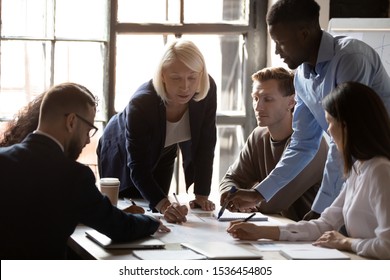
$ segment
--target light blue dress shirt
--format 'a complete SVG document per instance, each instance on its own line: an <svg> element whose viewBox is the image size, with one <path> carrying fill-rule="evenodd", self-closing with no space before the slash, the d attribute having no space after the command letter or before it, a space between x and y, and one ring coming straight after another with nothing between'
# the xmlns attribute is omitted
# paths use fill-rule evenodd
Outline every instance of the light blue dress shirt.
<svg viewBox="0 0 390 280"><path fill-rule="evenodd" d="M294 131L291 138L291 142L283 157L268 177L255 187L267 201L301 172L308 163L312 160L318 149L321 138L328 127L325 118L325 113L321 103L322 99L334 89L338 84L349 81L355 81L369 86L375 90L384 102L390 116L390 78L382 64L378 53L364 42L344 36L333 37L330 33L323 31L315 69L306 63L301 64L296 71L294 81L297 103L294 111L293 126ZM330 139L329 150L321 187L312 206L313 211L320 213L333 202L339 193L344 181L342 160L334 142Z"/></svg>

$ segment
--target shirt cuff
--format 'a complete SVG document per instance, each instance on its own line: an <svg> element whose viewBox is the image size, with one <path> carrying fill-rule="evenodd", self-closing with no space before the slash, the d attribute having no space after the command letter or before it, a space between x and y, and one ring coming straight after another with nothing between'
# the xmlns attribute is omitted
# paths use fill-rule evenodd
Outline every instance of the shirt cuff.
<svg viewBox="0 0 390 280"><path fill-rule="evenodd" d="M169 198L166 198L162 199L155 207L161 214L161 209L167 202L171 202L167 199Z"/></svg>
<svg viewBox="0 0 390 280"><path fill-rule="evenodd" d="M359 246L361 243L362 239L352 239L351 248L352 251L357 254L363 249L361 247L363 246Z"/></svg>

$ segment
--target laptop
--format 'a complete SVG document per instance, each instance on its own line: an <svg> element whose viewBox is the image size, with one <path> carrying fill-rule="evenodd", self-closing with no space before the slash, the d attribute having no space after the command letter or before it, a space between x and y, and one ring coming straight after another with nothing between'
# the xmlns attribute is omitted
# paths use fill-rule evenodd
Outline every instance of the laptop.
<svg viewBox="0 0 390 280"><path fill-rule="evenodd" d="M233 259L263 259L262 255L256 252L257 249L250 243L242 243L234 244L215 241L217 242L198 242L180 243L184 247L190 249L205 256L208 259L222 260Z"/></svg>
<svg viewBox="0 0 390 280"><path fill-rule="evenodd" d="M85 232L87 237L102 247L108 249L161 249L165 247L165 243L158 239L152 236L128 242L115 242L105 235L95 230L88 230Z"/></svg>

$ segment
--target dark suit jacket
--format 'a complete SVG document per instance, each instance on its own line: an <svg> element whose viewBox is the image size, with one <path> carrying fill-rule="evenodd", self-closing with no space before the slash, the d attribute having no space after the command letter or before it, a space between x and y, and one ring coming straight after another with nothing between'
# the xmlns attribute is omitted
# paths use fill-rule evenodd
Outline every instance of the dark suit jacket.
<svg viewBox="0 0 390 280"><path fill-rule="evenodd" d="M0 251L1 259L64 259L66 250L66 245L68 238L73 232L78 223L82 223L99 231L118 241L132 240L152 234L157 230L159 223L155 220L146 216L127 214L112 206L107 197L102 196L95 184L95 178L91 168L66 158L58 144L48 137L37 134L31 134L21 143L5 148L0 148L0 176L1 180L0 189L0 219L1 223L0 236Z"/></svg>
<svg viewBox="0 0 390 280"><path fill-rule="evenodd" d="M149 201L152 209L166 196L158 182L171 180L172 172L160 172L156 179L156 168L165 145L166 129L166 109L162 99L157 95L151 80L141 86L135 93L127 106L123 111L112 117L105 128L97 149L99 171L100 177L116 177L120 179L121 183L120 189L135 188L140 192L145 199ZM189 111L191 140L179 144L183 157L183 165L187 190L194 182L194 194L209 196L211 183L214 153L216 141L216 84L210 76L210 88L206 98L197 102L192 99L189 103Z"/></svg>

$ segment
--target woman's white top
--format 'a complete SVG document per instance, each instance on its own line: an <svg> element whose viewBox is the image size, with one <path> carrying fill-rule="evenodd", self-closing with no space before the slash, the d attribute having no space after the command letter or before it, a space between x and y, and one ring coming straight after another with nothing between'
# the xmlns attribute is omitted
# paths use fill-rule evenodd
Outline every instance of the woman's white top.
<svg viewBox="0 0 390 280"><path fill-rule="evenodd" d="M332 205L325 209L320 218L316 220L306 221L301 221L295 224L291 224L284 226L279 226L280 230L280 240L288 240L292 241L299 240L317 240L325 231L334 230L339 230L344 223L349 237L354 238L352 245L352 250L359 255L383 259L390 259L390 161L382 157L377 157L363 162L357 161L341 192Z"/></svg>
<svg viewBox="0 0 390 280"><path fill-rule="evenodd" d="M166 124L166 133L165 146L163 147L167 147L173 144L183 142L191 139L191 135L189 117L189 113L188 109L187 109L180 120L177 122L171 122L167 121Z"/></svg>

